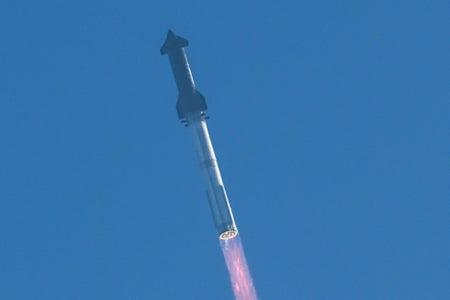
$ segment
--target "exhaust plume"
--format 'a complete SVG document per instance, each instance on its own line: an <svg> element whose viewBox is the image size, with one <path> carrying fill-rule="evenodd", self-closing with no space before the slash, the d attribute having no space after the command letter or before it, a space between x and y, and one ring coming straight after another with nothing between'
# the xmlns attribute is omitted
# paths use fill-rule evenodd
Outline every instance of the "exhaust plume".
<svg viewBox="0 0 450 300"><path fill-rule="evenodd" d="M229 273L231 284L236 300L256 300L258 299L251 275L246 260L245 255L239 235L234 238L219 241L221 246L221 247Z"/></svg>

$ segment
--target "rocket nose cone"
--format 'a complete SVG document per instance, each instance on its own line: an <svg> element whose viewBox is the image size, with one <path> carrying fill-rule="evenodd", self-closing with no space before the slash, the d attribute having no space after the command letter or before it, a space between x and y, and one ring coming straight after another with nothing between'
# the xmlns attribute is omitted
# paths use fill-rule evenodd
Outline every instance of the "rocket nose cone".
<svg viewBox="0 0 450 300"><path fill-rule="evenodd" d="M167 35L166 40L172 40L176 38L176 37L175 33L171 30L169 28Z"/></svg>
<svg viewBox="0 0 450 300"><path fill-rule="evenodd" d="M175 49L183 48L188 46L188 41L185 39L181 37L176 35L173 31L169 29L167 35L166 40L160 50L160 53L163 55Z"/></svg>

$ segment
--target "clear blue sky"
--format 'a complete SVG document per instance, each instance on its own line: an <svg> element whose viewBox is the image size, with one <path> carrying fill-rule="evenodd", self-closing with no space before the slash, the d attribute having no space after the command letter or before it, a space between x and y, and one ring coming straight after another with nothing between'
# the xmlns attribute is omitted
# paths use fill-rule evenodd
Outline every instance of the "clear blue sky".
<svg viewBox="0 0 450 300"><path fill-rule="evenodd" d="M187 51L196 83L209 105L209 128L260 299L444 299L449 290L449 103L448 14L450 7L447 1L194 1L94 0L61 1L1 0L0 5L0 300L106 299L233 299L228 277L205 196L204 185L188 131L178 122L175 107L177 92L167 57L158 54L169 27L191 42Z"/></svg>

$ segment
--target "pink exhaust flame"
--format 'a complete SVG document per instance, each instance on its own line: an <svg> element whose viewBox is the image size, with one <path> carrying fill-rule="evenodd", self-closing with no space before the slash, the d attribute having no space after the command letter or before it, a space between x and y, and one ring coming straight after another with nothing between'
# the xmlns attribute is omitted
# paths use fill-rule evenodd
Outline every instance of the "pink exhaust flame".
<svg viewBox="0 0 450 300"><path fill-rule="evenodd" d="M226 264L228 269L233 290L236 300L258 300L256 293L246 260L241 241L239 235L234 238L225 240L220 240L221 247L225 258Z"/></svg>

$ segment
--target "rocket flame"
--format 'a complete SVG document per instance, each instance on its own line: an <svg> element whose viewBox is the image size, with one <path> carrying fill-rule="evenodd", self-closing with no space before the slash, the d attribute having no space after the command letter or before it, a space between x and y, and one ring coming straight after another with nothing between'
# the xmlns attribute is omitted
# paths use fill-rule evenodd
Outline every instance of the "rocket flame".
<svg viewBox="0 0 450 300"><path fill-rule="evenodd" d="M224 240L220 240L222 251L224 255L227 267L229 272L231 283L236 300L258 300L256 293L246 260L241 241L238 234L235 238Z"/></svg>

